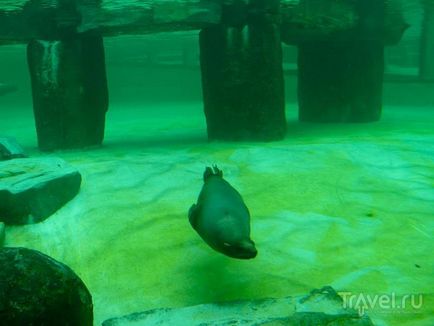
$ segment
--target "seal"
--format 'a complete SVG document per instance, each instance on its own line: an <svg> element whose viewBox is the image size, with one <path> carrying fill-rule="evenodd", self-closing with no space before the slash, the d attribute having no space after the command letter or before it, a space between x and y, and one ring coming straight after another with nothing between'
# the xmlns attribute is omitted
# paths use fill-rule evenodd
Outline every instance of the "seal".
<svg viewBox="0 0 434 326"><path fill-rule="evenodd" d="M250 213L241 196L227 181L223 179L223 172L215 165L212 167L206 167L203 177L204 183L198 198L197 203L192 205L188 213L190 224L208 245L215 250L230 257L240 259L250 259L256 257L257 253L254 242L250 238Z"/></svg>

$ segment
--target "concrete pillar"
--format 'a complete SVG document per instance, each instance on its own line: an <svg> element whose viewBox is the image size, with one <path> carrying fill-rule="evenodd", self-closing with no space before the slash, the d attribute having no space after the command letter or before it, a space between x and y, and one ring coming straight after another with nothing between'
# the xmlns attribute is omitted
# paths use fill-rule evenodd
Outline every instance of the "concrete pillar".
<svg viewBox="0 0 434 326"><path fill-rule="evenodd" d="M423 0L422 2L424 10L424 16L422 26L421 44L420 55L420 68L419 72L421 80L430 81L434 81L434 0Z"/></svg>
<svg viewBox="0 0 434 326"><path fill-rule="evenodd" d="M30 42L28 46L28 61L31 78L34 111L39 149L48 151L58 149L77 148L102 144L104 135L105 117L108 106L108 94L103 41L102 37L80 37L58 41L49 41L35 40Z"/></svg>
<svg viewBox="0 0 434 326"><path fill-rule="evenodd" d="M385 33L385 2L376 0L358 0L354 2L355 10L358 15L358 25L353 32L355 40L336 41L332 38L327 41L308 41L299 43L298 64L298 84L299 120L309 122L370 122L379 120L381 116L384 67L384 45L383 41ZM379 36L373 40L373 35Z"/></svg>
<svg viewBox="0 0 434 326"><path fill-rule="evenodd" d="M248 2L244 1L236 1L230 6L223 8L223 24L203 29L200 33L200 52L204 106L207 123L209 140L251 140L268 141L281 139L285 136L286 126L284 99L284 83L282 67L282 59L279 23L279 1L271 0L252 0Z"/></svg>
<svg viewBox="0 0 434 326"><path fill-rule="evenodd" d="M324 42L311 42L299 45L298 64L298 86L299 120L307 122L372 122L380 119L382 106L382 95L384 68L384 46L381 42L361 41L339 43L328 41Z"/></svg>

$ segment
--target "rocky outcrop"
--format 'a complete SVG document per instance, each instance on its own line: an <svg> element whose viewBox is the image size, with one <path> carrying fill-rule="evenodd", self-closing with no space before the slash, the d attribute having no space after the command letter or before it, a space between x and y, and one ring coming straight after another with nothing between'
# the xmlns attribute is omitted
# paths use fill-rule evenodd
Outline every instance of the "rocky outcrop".
<svg viewBox="0 0 434 326"><path fill-rule="evenodd" d="M23 248L2 248L0 252L0 293L1 325L15 326L28 325L58 325L81 326L93 326L93 309L92 298L86 286L74 272L67 266L37 251Z"/></svg>
<svg viewBox="0 0 434 326"><path fill-rule="evenodd" d="M0 162L0 220L7 224L29 224L39 222L45 219L55 212L71 199L78 193L81 182L81 176L79 172L61 159L49 157L47 158L28 158L18 159Z"/></svg>
<svg viewBox="0 0 434 326"><path fill-rule="evenodd" d="M169 325L181 325L232 326L241 325L245 326L274 325L299 326L303 325L330 326L344 325L349 326L373 326L371 320L366 316L360 317L356 311L344 307L342 298L330 286L317 290L313 290L309 295L300 297L290 297L279 299L273 299L242 301L219 304L205 304L189 307L170 309L156 309L104 321L103 326L128 326L137 325L146 326Z"/></svg>
<svg viewBox="0 0 434 326"><path fill-rule="evenodd" d="M353 326L373 326L373 324L367 315L360 315L355 309L346 308L346 305L343 300L333 288L329 286L327 286L320 289L314 289L309 295L296 299L295 312L290 318L291 323L288 325L304 325L327 326L336 326L340 325Z"/></svg>
<svg viewBox="0 0 434 326"><path fill-rule="evenodd" d="M15 139L11 137L0 137L0 161L5 160L16 158L22 158L26 157L24 151Z"/></svg>

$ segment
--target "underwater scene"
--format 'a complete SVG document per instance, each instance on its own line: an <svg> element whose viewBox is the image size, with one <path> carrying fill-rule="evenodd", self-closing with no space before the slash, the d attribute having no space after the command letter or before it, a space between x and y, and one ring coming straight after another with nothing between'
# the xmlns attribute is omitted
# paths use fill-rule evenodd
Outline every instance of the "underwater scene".
<svg viewBox="0 0 434 326"><path fill-rule="evenodd" d="M156 325L229 326L329 325L434 326L434 0L0 0L0 326L152 326Z"/></svg>

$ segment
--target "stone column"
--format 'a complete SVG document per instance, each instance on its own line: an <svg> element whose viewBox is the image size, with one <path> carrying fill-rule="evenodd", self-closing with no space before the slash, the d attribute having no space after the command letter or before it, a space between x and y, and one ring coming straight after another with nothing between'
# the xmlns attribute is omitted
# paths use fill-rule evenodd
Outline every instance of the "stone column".
<svg viewBox="0 0 434 326"><path fill-rule="evenodd" d="M31 79L33 98L33 104L39 148L47 151L59 149L77 148L102 144L104 135L105 117L108 106L108 94L103 41L102 37L76 37L59 41L49 41L35 40L30 42L28 46L28 61Z"/></svg>
<svg viewBox="0 0 434 326"><path fill-rule="evenodd" d="M434 0L423 0L422 2L424 10L424 15L422 27L421 43L420 58L420 69L419 73L422 80L429 81L434 81Z"/></svg>
<svg viewBox="0 0 434 326"><path fill-rule="evenodd" d="M203 29L200 33L201 66L204 107L207 122L208 136L210 140L251 140L268 141L281 139L285 136L286 124L284 101L284 83L283 79L281 45L279 25L279 1L271 0L252 0L248 2L244 1L235 1L223 8L223 24Z"/></svg>
<svg viewBox="0 0 434 326"><path fill-rule="evenodd" d="M384 45L383 41L385 34L385 2L377 0L358 0L354 2L355 10L358 16L358 25L352 32L352 40L337 41L332 37L328 40L299 42L298 67L298 84L299 120L310 122L369 122L379 120L381 115L384 66Z"/></svg>
<svg viewBox="0 0 434 326"><path fill-rule="evenodd" d="M310 42L299 45L298 64L298 86L299 120L307 122L369 122L379 120L381 115L382 101L382 89L384 69L384 47L381 42L361 41L339 43L330 41L324 42Z"/></svg>

